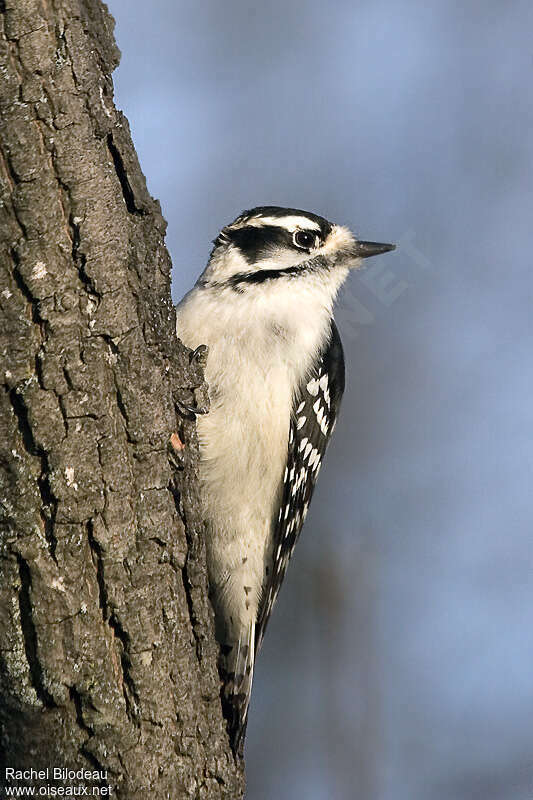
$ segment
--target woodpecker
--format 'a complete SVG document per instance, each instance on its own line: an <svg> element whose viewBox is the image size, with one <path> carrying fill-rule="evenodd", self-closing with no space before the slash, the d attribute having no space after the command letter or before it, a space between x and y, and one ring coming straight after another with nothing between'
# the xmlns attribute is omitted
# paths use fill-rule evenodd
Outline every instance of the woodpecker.
<svg viewBox="0 0 533 800"><path fill-rule="evenodd" d="M333 316L334 300L350 269L359 267L361 259L395 249L393 245L358 240L348 229L315 214L296 209L264 206L245 211L218 234L206 268L193 288L177 306L177 335L188 347L209 346L205 377L209 386L210 412L198 419L201 497L207 528L206 544L210 593L220 651L223 707L234 752L242 756L254 665L270 614L309 507L322 459L334 428L344 387L344 354Z"/></svg>

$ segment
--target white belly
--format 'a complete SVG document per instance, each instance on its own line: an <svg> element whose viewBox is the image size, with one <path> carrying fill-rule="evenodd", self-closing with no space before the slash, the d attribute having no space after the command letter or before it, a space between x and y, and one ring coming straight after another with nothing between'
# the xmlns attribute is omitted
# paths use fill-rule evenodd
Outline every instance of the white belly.
<svg viewBox="0 0 533 800"><path fill-rule="evenodd" d="M239 618L243 623L255 619L267 568L286 462L293 392L303 379L328 335L331 306L323 303L323 293L312 284L306 296L301 290L297 304L292 293L282 287L266 303L260 294L257 301L231 293L228 304L204 290L195 288L178 306L178 335L191 349L203 343L209 346L206 373L211 403L210 413L198 419L201 458L200 473L203 506L208 529L206 542L210 583L218 604L225 607L224 614Z"/></svg>
<svg viewBox="0 0 533 800"><path fill-rule="evenodd" d="M210 413L198 420L201 458L200 470L203 502L210 532L207 543L210 578L215 585L227 586L226 592L232 593L232 584L237 581L251 587L249 595L250 611L257 611L272 532L272 519L280 501L281 484L287 457L287 443L290 420L291 392L287 366L283 364L257 364L257 353L250 352L248 347L241 345L237 354L228 351L233 341L224 340L213 344L209 357L206 377L211 388L212 403ZM234 368L229 375L218 367L219 363L232 363Z"/></svg>

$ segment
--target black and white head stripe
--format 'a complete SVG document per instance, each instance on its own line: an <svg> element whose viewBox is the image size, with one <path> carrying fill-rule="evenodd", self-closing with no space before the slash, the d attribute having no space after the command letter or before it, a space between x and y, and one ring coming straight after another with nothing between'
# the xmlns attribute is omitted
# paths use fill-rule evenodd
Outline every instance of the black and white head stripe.
<svg viewBox="0 0 533 800"><path fill-rule="evenodd" d="M228 226L223 230L228 232L243 227L281 227L291 233L298 229L316 230L324 240L330 232L333 226L329 221L318 215L298 209L273 206L259 206L243 212Z"/></svg>
<svg viewBox="0 0 533 800"><path fill-rule="evenodd" d="M283 479L282 501L274 525L275 529L272 556L265 579L262 601L256 625L256 653L261 644L269 617L283 580L287 566L306 516L325 451L335 425L344 389L344 359L341 341L335 324L332 319L330 338L312 373L299 388L294 400L290 430L287 463Z"/></svg>
<svg viewBox="0 0 533 800"><path fill-rule="evenodd" d="M323 217L297 209L268 206L261 206L244 212L221 231L214 243L215 247L211 255L215 260L219 249L239 256L235 263L241 268L221 281L211 276L199 284L217 288L227 286L238 292L244 291L247 284L263 283L277 278L292 277L305 271L310 272L329 268L327 261L321 254L320 249L335 226Z"/></svg>
<svg viewBox="0 0 533 800"><path fill-rule="evenodd" d="M322 256L316 256L315 258L305 261L293 266L276 269L263 269L249 272L237 273L228 279L227 284L237 292L243 291L243 287L247 284L258 284L284 277L289 278L297 276L303 272L310 273L329 268L326 261Z"/></svg>
<svg viewBox="0 0 533 800"><path fill-rule="evenodd" d="M249 264L255 263L262 258L268 257L281 248L288 247L308 251L323 244L334 226L325 219L314 214L295 209L288 209L270 206L253 208L244 212L235 220L223 229L215 241L215 245L225 245L232 244L238 248Z"/></svg>

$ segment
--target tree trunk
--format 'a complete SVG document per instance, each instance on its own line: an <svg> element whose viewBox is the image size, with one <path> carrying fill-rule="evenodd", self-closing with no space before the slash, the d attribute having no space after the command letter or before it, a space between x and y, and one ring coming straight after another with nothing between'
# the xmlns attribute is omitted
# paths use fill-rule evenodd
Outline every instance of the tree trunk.
<svg viewBox="0 0 533 800"><path fill-rule="evenodd" d="M177 406L206 403L201 364L175 339L175 317L170 295L170 260L164 245L165 224L158 203L148 195L125 118L113 108L111 74L120 57L112 36L113 20L100 0L0 0L0 190L0 360L1 555L0 559L0 785L20 785L5 769L49 769L49 777L35 779L35 784L109 786L119 798L241 798L245 778L231 755L221 712L215 643L207 589L203 536L196 486L197 453L193 413L177 414ZM107 770L107 780L70 778L54 783L52 768ZM173 431L185 442L182 466L170 463L168 449Z"/></svg>

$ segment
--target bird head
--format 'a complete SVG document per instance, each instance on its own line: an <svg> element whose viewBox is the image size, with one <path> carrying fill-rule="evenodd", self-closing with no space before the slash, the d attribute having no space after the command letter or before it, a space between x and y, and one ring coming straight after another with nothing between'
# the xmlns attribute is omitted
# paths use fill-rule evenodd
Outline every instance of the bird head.
<svg viewBox="0 0 533 800"><path fill-rule="evenodd" d="M273 206L261 206L243 212L230 224L224 227L214 241L214 247L207 267L200 280L202 285L227 286L239 291L245 291L247 285L257 284L278 279L289 280L297 276L325 275L358 267L363 258L393 250L395 245L358 240L347 227L332 223L318 215L296 209Z"/></svg>

